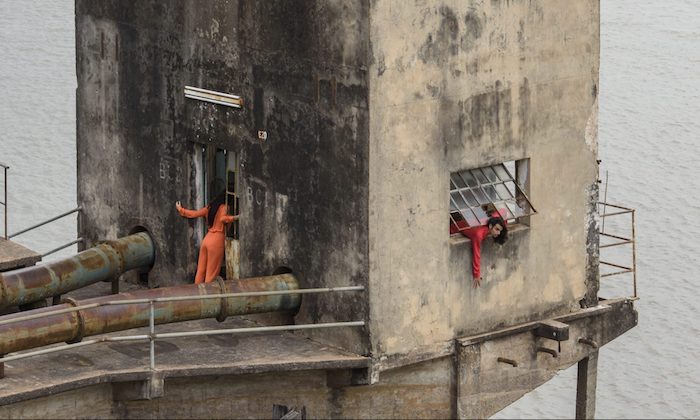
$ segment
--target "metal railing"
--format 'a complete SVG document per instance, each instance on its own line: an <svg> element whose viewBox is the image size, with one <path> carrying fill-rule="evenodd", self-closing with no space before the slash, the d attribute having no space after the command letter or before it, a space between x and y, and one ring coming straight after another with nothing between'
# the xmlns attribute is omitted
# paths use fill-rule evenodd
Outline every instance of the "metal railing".
<svg viewBox="0 0 700 420"><path fill-rule="evenodd" d="M618 275L631 273L633 277L633 297L637 299L636 256L635 209L625 207L604 202L598 202L599 206L602 206L602 211L600 214L602 221L601 225L600 236L612 239L616 241L608 244L600 245L601 249L620 246L631 245L632 249L631 256L632 260L630 266L601 260L599 261L600 265L605 265L619 270L610 273L600 274L600 278ZM616 235L605 232L605 219L614 216L626 215L631 214L631 237L627 237L620 235ZM610 213L607 213L608 206L616 210Z"/></svg>
<svg viewBox="0 0 700 420"><path fill-rule="evenodd" d="M8 197L7 172L10 168L6 165L0 162L0 168L2 168L4 173L4 183L3 181L4 189L4 199L0 204L2 204L4 208L4 239L7 240L8 238Z"/></svg>
<svg viewBox="0 0 700 420"><path fill-rule="evenodd" d="M14 233L6 237L6 239L10 239L35 229L57 220L74 213L82 211L82 205L76 208L68 211L44 221ZM82 242L84 238L78 238L75 240L60 246L42 254L42 257L49 255L68 247L75 244ZM7 232L7 226L6 229Z"/></svg>
<svg viewBox="0 0 700 420"><path fill-rule="evenodd" d="M268 326L209 330L188 331L165 333L155 333L155 303L190 300L219 299L233 297L268 296L281 295L327 293L354 291L365 291L365 286L344 286L342 287L319 288L288 290L250 292L244 292L208 295L200 295L123 300L89 304L17 317L10 319L0 320L0 326L25 321L103 306L124 305L149 304L149 334L116 336L110 335L88 340L84 340L77 343L61 345L45 349L26 352L0 358L0 367L4 367L5 362L56 352L74 349L80 347L105 342L130 341L149 341L150 346L149 355L150 361L149 366L151 370L155 372L155 343L157 339L198 336L260 332L285 331L326 328L364 326L365 321L355 321L309 324Z"/></svg>

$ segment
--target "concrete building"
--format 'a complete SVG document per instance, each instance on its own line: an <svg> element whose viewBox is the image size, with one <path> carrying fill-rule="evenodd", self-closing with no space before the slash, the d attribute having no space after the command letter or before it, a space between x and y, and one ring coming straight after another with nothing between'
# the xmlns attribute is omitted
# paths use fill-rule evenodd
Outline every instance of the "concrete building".
<svg viewBox="0 0 700 420"><path fill-rule="evenodd" d="M365 320L365 327L315 330L304 334L315 342L364 358L366 364L329 369L310 367L259 374L199 375L194 382L167 378L161 398L129 403L102 384L89 385L103 416L176 416L193 403L183 396L211 392L211 400L236 399L236 411L205 403L193 416L266 416L277 402L304 405L310 417L488 417L575 363L579 364L577 417L593 416L598 348L637 324L637 315L630 298L599 301L597 138L599 47L599 2L595 0L480 1L442 0L432 2L395 0L319 1L304 0L119 1L76 0L78 200L84 210L79 219L79 235L92 243L147 229L157 245L156 261L150 273L138 279L152 288L192 282L205 224L180 218L173 206L177 199L190 208L204 206L215 188L226 185L241 217L227 241L227 277L249 277L292 271L304 288L361 285L365 293L305 296L294 323ZM470 240L448 232L455 212L478 219L486 201L506 210L511 238L502 246L486 240L482 250L482 287L472 288ZM187 86L241 97L242 107L185 97ZM80 400L81 392L67 390L48 399ZM236 100L219 94L218 101Z"/></svg>

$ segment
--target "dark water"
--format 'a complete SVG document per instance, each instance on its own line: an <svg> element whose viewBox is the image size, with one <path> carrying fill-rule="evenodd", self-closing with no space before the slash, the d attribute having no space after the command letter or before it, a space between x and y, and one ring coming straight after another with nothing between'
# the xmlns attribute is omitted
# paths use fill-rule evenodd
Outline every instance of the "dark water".
<svg viewBox="0 0 700 420"><path fill-rule="evenodd" d="M700 210L698 204L700 147L696 146L700 122L700 0L605 0L601 2L600 157L603 161L602 173L609 172L608 201L637 208L638 267L640 326L601 350L598 375L597 414L599 418L700 418L700 367L694 358L700 343L700 325L696 313L697 271L695 265L699 256ZM75 96L74 13L72 0L34 1L0 0L0 126L0 161L11 166L9 183L10 233L75 207ZM549 418L569 418L574 416L576 369L569 369L502 412L496 417ZM18 237L18 241L37 251L46 251L76 238L75 216ZM606 281L600 295L610 297L632 294L629 277ZM76 252L74 246L58 256Z"/></svg>

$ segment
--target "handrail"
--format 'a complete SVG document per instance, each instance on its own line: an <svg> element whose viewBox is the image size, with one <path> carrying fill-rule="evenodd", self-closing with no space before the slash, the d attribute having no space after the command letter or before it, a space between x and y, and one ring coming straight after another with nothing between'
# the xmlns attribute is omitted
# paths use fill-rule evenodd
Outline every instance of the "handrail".
<svg viewBox="0 0 700 420"><path fill-rule="evenodd" d="M365 286L343 286L345 287L323 288L317 288L269 291L243 292L220 294L197 295L155 298L151 299L140 299L120 300L94 303L49 311L45 311L41 313L22 316L4 320L0 319L0 326L17 322L36 319L46 317L77 311L105 306L124 305L158 303L175 301L192 300L219 299L223 298L236 297L267 296L278 295L301 294L326 293L349 291L365 291Z"/></svg>
<svg viewBox="0 0 700 420"><path fill-rule="evenodd" d="M32 226L23 230L14 233L7 238L12 238L29 231L42 226L59 219L73 213L82 211L82 205L76 208L61 214L57 216L45 221Z"/></svg>
<svg viewBox="0 0 700 420"><path fill-rule="evenodd" d="M632 247L632 261L631 267L629 267L604 261L599 259L599 265L605 265L618 268L625 270L602 274L599 273L600 278L629 273L633 275L633 297L638 299L637 291L636 268L636 254L635 209L608 203L604 201L597 204L603 205L603 213L598 215L603 219L603 223L606 217L616 216L626 214L631 214L631 239L623 236L610 234L605 232L605 225L603 225L599 232L600 236L616 239L622 241L609 244L599 245L599 249L621 246L630 244ZM615 211L607 214L606 208L609 206L623 211Z"/></svg>
<svg viewBox="0 0 700 420"><path fill-rule="evenodd" d="M104 342L123 341L137 341L148 340L150 345L150 369L155 372L155 339L168 338L256 332L285 331L323 328L365 326L365 321L351 321L309 324L269 326L175 332L155 334L155 312L154 303L183 300L196 300L232 297L261 296L271 295L321 293L351 291L365 291L365 286L341 286L343 287L319 288L286 290L251 292L230 293L211 295L198 295L145 299L138 299L102 302L90 304L18 317L12 319L0 320L0 325L29 320L108 305L127 305L148 303L150 307L149 322L149 334L118 336L104 336L99 338L17 354L0 358L0 367L4 368L4 363L29 357L51 353Z"/></svg>
<svg viewBox="0 0 700 420"><path fill-rule="evenodd" d="M345 322L319 323L313 324L298 324L240 328L168 333L135 335L127 336L107 336L66 345L53 347L45 349L8 356L0 358L0 364L7 362L60 351L69 350L79 347L105 342L132 341L137 341L154 340L158 338L171 338L195 336L230 334L257 332L290 331L297 330L327 328L349 326L365 326L365 321L347 321ZM150 369L155 370L154 362Z"/></svg>
<svg viewBox="0 0 700 420"><path fill-rule="evenodd" d="M81 236L80 238L65 244L42 254L42 258L68 247L75 244L83 242L83 238Z"/></svg>
<svg viewBox="0 0 700 420"><path fill-rule="evenodd" d="M625 210L628 212L632 212L636 210L626 207L618 205L612 204L605 202L598 202L598 204L602 204L603 205L620 209Z"/></svg>

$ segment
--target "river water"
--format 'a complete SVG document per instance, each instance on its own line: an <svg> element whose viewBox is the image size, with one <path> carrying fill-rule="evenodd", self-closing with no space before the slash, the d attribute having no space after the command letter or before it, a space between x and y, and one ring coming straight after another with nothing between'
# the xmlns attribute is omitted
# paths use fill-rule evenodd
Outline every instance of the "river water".
<svg viewBox="0 0 700 420"><path fill-rule="evenodd" d="M700 190L700 147L695 144L700 128L700 2L693 0L601 0L600 142L601 174L608 173L607 200L637 209L637 258L639 326L601 349L598 370L597 416L601 418L700 418L700 365L694 360L700 341L700 327L695 310L696 262L700 252L697 238L700 234L700 212L697 195ZM74 10L72 0L32 1L0 0L0 129L0 162L9 165L9 229L10 233L76 207ZM498 414L497 418L571 418L575 414L576 367L561 372L558 376ZM43 253L76 238L76 219L74 215L19 237L16 241ZM600 296L613 297L631 294L630 275L604 279ZM74 245L48 258L54 258L75 253ZM624 229L625 225L610 222L610 227ZM629 258L623 252L614 258Z"/></svg>

